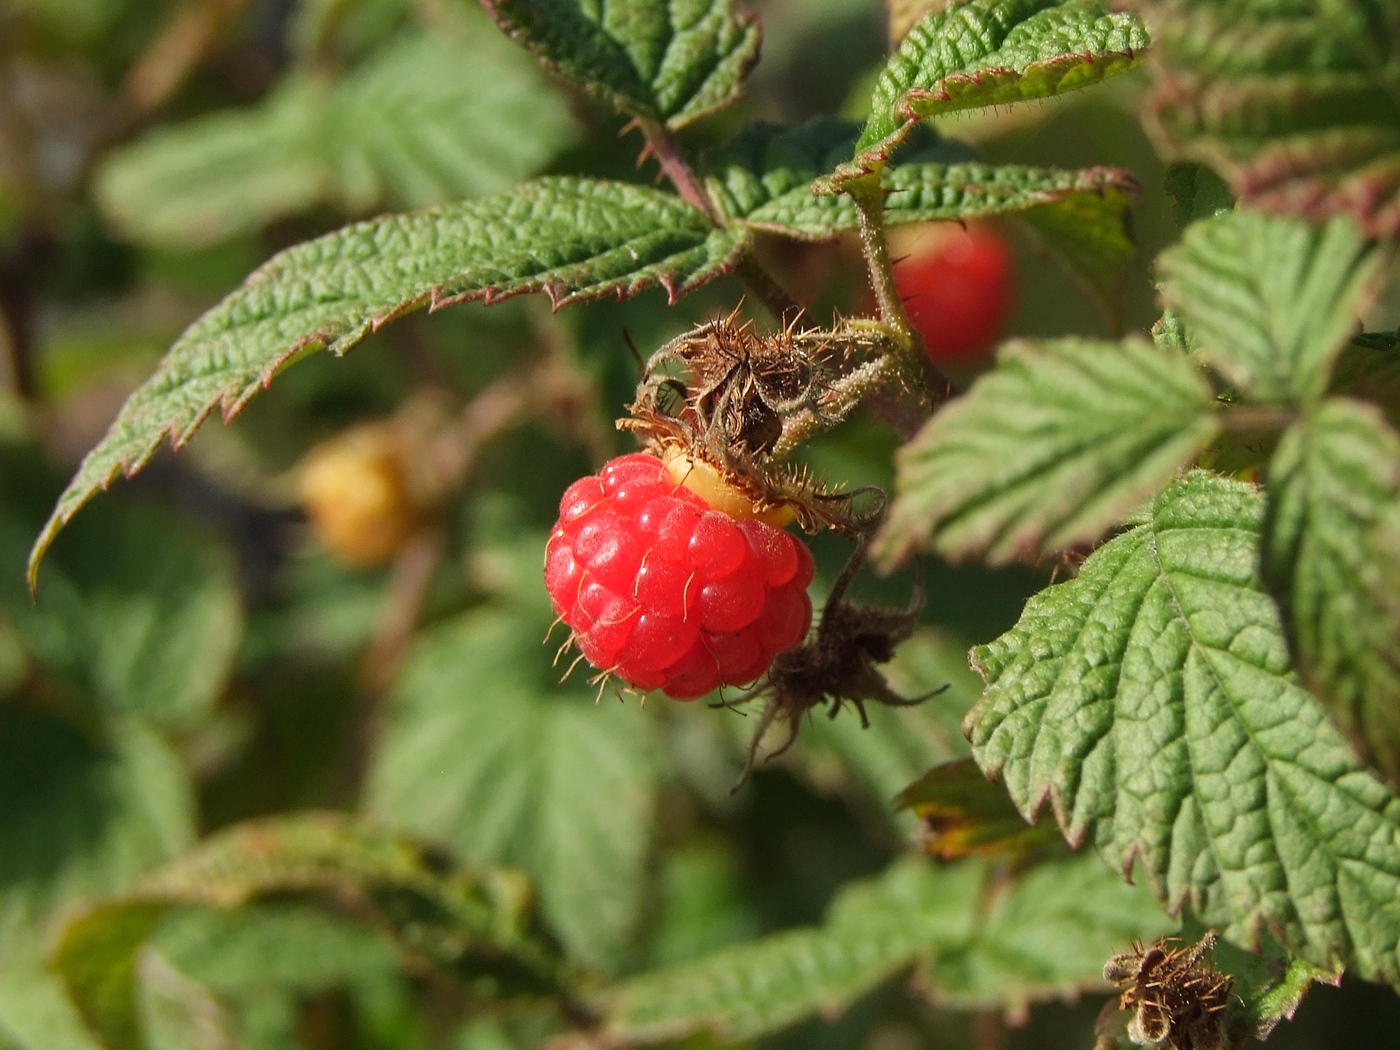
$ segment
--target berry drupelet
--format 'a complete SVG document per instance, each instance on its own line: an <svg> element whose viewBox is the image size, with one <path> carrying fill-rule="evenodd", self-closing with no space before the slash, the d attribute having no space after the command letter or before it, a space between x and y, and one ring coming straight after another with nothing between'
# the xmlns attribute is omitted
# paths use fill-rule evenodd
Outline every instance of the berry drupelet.
<svg viewBox="0 0 1400 1050"><path fill-rule="evenodd" d="M790 534L756 519L730 516L674 480L662 458L634 453L611 460L599 474L580 479L565 492L546 553L545 581L558 617L573 630L573 642L593 665L641 691L660 689L677 700L699 698L723 684L744 684L756 680L768 669L776 654L802 642L810 625L813 611L807 592L815 568L806 546Z"/></svg>

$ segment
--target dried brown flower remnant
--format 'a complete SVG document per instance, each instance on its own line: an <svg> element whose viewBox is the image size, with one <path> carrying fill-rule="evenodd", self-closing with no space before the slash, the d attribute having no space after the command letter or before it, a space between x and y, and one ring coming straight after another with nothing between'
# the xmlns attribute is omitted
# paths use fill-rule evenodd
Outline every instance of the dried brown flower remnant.
<svg viewBox="0 0 1400 1050"><path fill-rule="evenodd" d="M832 718L848 702L860 713L862 727L869 728L865 704L871 701L889 706L913 706L945 690L946 685L921 696L906 698L894 692L877 666L892 659L896 645L913 634L924 601L919 587L907 608L895 609L856 605L845 600L846 591L865 560L868 539L861 537L828 596L814 638L805 644L778 654L764 678L753 688L727 706L735 706L764 694L768 699L755 729L744 770L734 789L741 787L752 771L762 739L775 720L787 722L788 738L767 757L775 757L786 751L796 739L804 714L828 702Z"/></svg>
<svg viewBox="0 0 1400 1050"><path fill-rule="evenodd" d="M759 333L750 321L740 322L736 311L725 317L703 324L661 346L644 365L630 417L618 421L618 427L636 432L643 443L665 461L678 482L694 489L710 501L743 508L743 513L779 525L795 519L810 532L823 525L851 535L869 530L875 518L856 506L857 493L834 493L804 471L781 464L781 453L795 435L834 426L854 404L837 411L829 405L839 369L851 348L831 333L798 329L795 323L776 333Z"/></svg>
<svg viewBox="0 0 1400 1050"><path fill-rule="evenodd" d="M1173 1050L1216 1050L1226 1045L1226 1024L1233 983L1230 977L1215 970L1206 959L1218 937L1212 930L1190 947L1173 938L1163 938L1146 947L1135 943L1131 951L1114 956L1104 965L1104 978L1122 989L1118 1008L1134 1013L1128 1027L1128 1036L1139 1045L1169 1047Z"/></svg>
<svg viewBox="0 0 1400 1050"><path fill-rule="evenodd" d="M771 334L758 333L751 322L738 322L737 310L726 317L703 324L663 345L647 362L633 409L642 429L657 424L685 429L692 444L703 444L723 466L729 459L768 455L782 436L784 419L803 411L821 414L819 398L828 376L818 357L795 338L795 325Z"/></svg>

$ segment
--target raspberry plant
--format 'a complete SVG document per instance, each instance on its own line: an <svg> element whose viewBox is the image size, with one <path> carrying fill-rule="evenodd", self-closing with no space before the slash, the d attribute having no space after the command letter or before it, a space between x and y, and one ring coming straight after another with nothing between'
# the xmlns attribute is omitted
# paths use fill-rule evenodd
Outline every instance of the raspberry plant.
<svg viewBox="0 0 1400 1050"><path fill-rule="evenodd" d="M956 0L890 5L891 46L854 93L864 119L744 120L746 81L771 115L782 93L758 71L761 22L726 0L608 6L549 0L325 0L74 5L29 0L0 15L9 117L0 122L0 301L10 389L0 422L0 1047L575 1047L917 1044L998 1047L1024 1022L1026 1044L1221 1050L1290 1035L1294 1010L1334 1011L1334 1041L1361 1040L1358 1002L1391 1012L1400 976L1400 396L1391 260L1400 225L1400 4L1386 0L1287 5L1203 0ZM891 229L989 219L1020 236L1021 332L974 378L941 374L900 299ZM192 316L213 282L225 296L181 332L62 487L48 465L92 430L81 379ZM551 615L593 665L631 687L714 704L622 703L551 664ZM800 742L731 797L775 720ZM1090 149L1140 134L1154 146L1141 177ZM808 93L837 78L835 53L804 55ZM229 293L239 258L270 243L281 249ZM249 417L172 459L215 410L227 420ZM880 599L867 559L914 600ZM1072 165L1020 155L1070 145ZM150 465L144 484L85 505ZM1137 269L1134 224L1155 252ZM312 531L286 511L301 490ZM81 295L100 305L54 322Z"/></svg>

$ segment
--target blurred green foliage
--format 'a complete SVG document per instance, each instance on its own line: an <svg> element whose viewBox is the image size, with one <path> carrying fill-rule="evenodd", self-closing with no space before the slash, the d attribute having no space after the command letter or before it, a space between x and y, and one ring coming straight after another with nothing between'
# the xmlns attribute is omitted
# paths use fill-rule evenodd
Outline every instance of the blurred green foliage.
<svg viewBox="0 0 1400 1050"><path fill-rule="evenodd" d="M964 653L1006 631L1054 567L988 567L924 559L922 624L890 669L906 696L950 686L923 706L809 721L796 748L732 795L754 719L696 704L622 702L555 656L538 562L562 489L628 444L612 429L638 378L627 340L645 351L740 300L740 284L723 278L671 306L660 289L551 314L542 298L414 315L373 333L348 357L302 354L228 427L213 427L77 517L43 562L36 605L24 585L24 561L64 482L165 348L256 265L280 250L382 211L484 199L530 176L577 174L651 183L624 115L543 71L467 0L13 0L0 10L0 839L0 1050L525 1048L587 1028L601 1039L692 1048L1090 1047L1107 986L1096 975L1107 953L1175 929L1145 887L1127 887L1095 857L1056 852L1023 877L1002 857L935 865L909 850L917 818L894 810L894 796L931 766L970 754L959 726L983 690ZM1057 203L998 227L1014 244L1021 280L1010 334L1115 336L1149 328L1159 313L1147 263L1176 233L1163 167L1137 120L1145 79L1132 72L1091 90L1035 104L938 118L983 163L1027 168L1117 165L1137 175L1136 260L1120 220L1126 201L1091 193L1114 280L1095 280L1103 253L1050 261ZM467 433L471 456L416 543L383 568L353 568L329 549L297 500L297 464L308 450L358 425L388 422L410 434ZM796 121L841 107L861 118L886 57L882 8L849 0L765 0L766 59L750 81L745 116ZM1315 991L1272 1042L1283 1048L1390 1044L1400 1016L1393 993L1354 981ZM757 234L756 254L816 311L861 309L867 289L853 235L813 244ZM864 413L802 450L814 470L849 486L890 485L895 436ZM724 92L674 98L661 72L639 88L620 65L614 95L682 125ZM915 583L912 572L858 581L860 599L902 605ZM815 540L818 606L849 548L826 535ZM739 123L730 112L684 133L695 150L723 142ZM1178 168L1171 182L1219 202L1220 186ZM1367 347L1352 344L1342 366L1367 376ZM725 54L748 56L743 33Z"/></svg>

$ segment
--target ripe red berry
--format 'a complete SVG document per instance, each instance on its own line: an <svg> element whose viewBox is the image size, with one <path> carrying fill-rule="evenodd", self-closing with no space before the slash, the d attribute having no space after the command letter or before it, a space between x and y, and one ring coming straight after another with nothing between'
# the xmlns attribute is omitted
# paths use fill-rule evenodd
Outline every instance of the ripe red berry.
<svg viewBox="0 0 1400 1050"><path fill-rule="evenodd" d="M546 551L545 582L556 612L573 631L575 644L591 663L641 690L661 689L674 699L697 699L723 684L751 683L767 670L775 655L803 641L813 613L807 591L815 570L807 547L789 533L754 519L738 519L710 507L704 499L673 481L661 459L644 453L612 459L599 474L580 479L566 490Z"/></svg>
<svg viewBox="0 0 1400 1050"><path fill-rule="evenodd" d="M1000 235L988 225L970 224L965 228L952 224L939 224L913 246L912 252L894 265L895 283L912 323L922 335L927 353L935 364L971 363L989 351L999 338L1013 301L1013 275L1010 251Z"/></svg>

